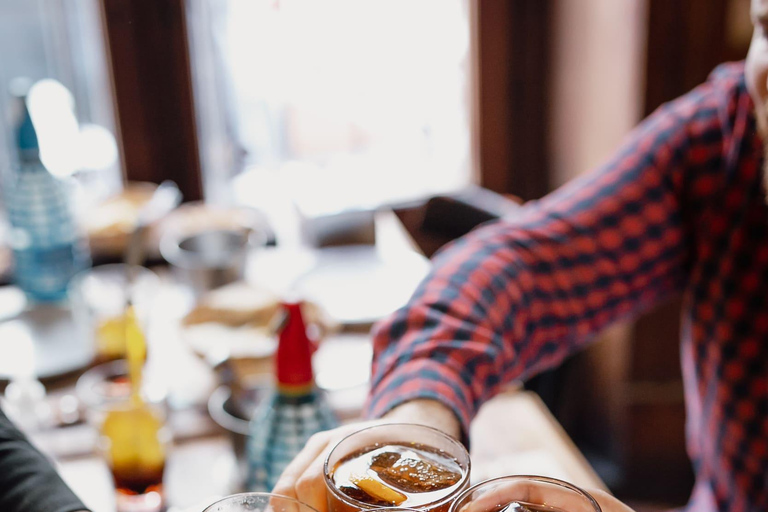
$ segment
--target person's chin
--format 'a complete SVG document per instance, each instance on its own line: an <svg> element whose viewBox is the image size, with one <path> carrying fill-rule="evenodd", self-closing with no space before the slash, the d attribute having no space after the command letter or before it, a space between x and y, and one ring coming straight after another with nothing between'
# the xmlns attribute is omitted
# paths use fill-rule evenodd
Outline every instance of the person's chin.
<svg viewBox="0 0 768 512"><path fill-rule="evenodd" d="M768 143L768 101L763 106L763 110L758 107L753 108L753 114L756 121L757 131L764 143Z"/></svg>
<svg viewBox="0 0 768 512"><path fill-rule="evenodd" d="M768 101L762 112L757 109L754 112L758 133L763 141L763 155L762 174L764 191L768 191L768 114ZM768 204L768 192L766 195L766 201Z"/></svg>
<svg viewBox="0 0 768 512"><path fill-rule="evenodd" d="M762 174L763 188L766 195L766 203L768 203L768 183L768 137L766 137L766 131L759 128L759 133L761 137L763 144L763 151Z"/></svg>

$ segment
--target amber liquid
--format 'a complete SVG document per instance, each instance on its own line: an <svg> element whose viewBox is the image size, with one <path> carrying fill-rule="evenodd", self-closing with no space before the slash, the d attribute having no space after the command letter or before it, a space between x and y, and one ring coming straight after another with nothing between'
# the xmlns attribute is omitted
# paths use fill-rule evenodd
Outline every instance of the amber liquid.
<svg viewBox="0 0 768 512"><path fill-rule="evenodd" d="M117 491L122 494L131 495L139 495L151 492L157 492L162 494L162 485L163 481L164 465L155 468L149 467L132 467L128 466L111 468L113 478Z"/></svg>
<svg viewBox="0 0 768 512"><path fill-rule="evenodd" d="M455 459L442 452L420 444L397 444L393 443L365 447L341 459L334 467L330 475L335 487L345 498L329 493L329 512L358 512L361 508L360 501L371 508L396 506L438 512L447 512L450 506L450 500L444 501L448 497L458 493L468 486L468 479L464 479L464 471ZM423 474L413 480L411 484L404 482L400 484L384 475L384 479L371 469L378 455L397 453L401 461L410 462L418 461L439 469L439 475L431 481L428 474ZM396 504L378 499L368 494L354 484L351 478L361 474L370 476L405 496L405 500ZM442 502L438 507L432 505Z"/></svg>
<svg viewBox="0 0 768 512"><path fill-rule="evenodd" d="M133 307L129 304L123 316L110 327L115 340L123 342L128 363L128 382L130 394L126 402L108 411L101 428L102 440L106 448L106 453L117 493L117 509L121 512L140 512L159 511L164 509L162 483L166 454L166 431L162 411L142 399L141 394L143 367L147 352L146 341L137 321ZM120 379L120 383L124 386L126 382Z"/></svg>
<svg viewBox="0 0 768 512"><path fill-rule="evenodd" d="M143 337L135 315L132 313L106 318L98 322L94 327L94 334L96 345L96 352L94 360L94 364L99 364L127 358L127 342L126 337L131 335ZM146 350L142 356L142 360L146 360Z"/></svg>
<svg viewBox="0 0 768 512"><path fill-rule="evenodd" d="M130 404L124 408L110 411L102 427L102 431L107 447L106 454L117 492L126 496L136 496L156 492L162 497L162 486L165 461L164 423L161 416L146 403Z"/></svg>

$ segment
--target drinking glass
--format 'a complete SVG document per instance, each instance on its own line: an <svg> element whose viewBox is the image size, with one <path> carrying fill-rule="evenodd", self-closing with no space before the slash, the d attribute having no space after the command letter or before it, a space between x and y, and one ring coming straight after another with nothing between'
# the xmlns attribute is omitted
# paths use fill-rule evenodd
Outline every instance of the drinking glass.
<svg viewBox="0 0 768 512"><path fill-rule="evenodd" d="M232 495L224 498L212 504L203 510L203 512L317 512L315 509L304 503L295 499L277 494L257 492L251 492Z"/></svg>
<svg viewBox="0 0 768 512"><path fill-rule="evenodd" d="M334 474L340 466L348 461L356 459L371 451L391 445L411 451L412 457L420 458L417 453L427 454L426 459L441 465L440 459L459 469L460 477L451 485L427 492L409 492L400 488L396 490L406 497L405 501L391 504L398 507L433 512L447 512L452 501L469 486L470 462L469 454L462 444L439 430L417 424L386 424L366 428L344 438L332 449L325 461L324 474L327 489L329 512L354 512L388 507L380 504L373 504L353 497L338 488L343 483L335 481Z"/></svg>
<svg viewBox="0 0 768 512"><path fill-rule="evenodd" d="M569 483L557 479L541 476L517 475L496 478L479 483L468 489L456 499L451 507L450 512L520 512L524 511L539 512L601 512L601 508L589 493Z"/></svg>
<svg viewBox="0 0 768 512"><path fill-rule="evenodd" d="M131 300L139 326L144 335L148 334L150 316L159 287L160 281L157 275L149 269L142 267L135 267L135 277L129 288L128 281L128 267L123 264L112 264L94 267L75 276L70 284L70 293L75 318L82 336L90 340L95 349L95 363L101 363L126 357L125 337L127 322L131 321L126 314L127 298Z"/></svg>
<svg viewBox="0 0 768 512"><path fill-rule="evenodd" d="M140 395L133 395L126 361L119 360L97 366L83 374L78 381L76 387L77 396L85 406L88 421L98 430L98 451L105 459L112 475L115 487L117 510L121 512L160 512L164 507L163 479L167 453L171 442L170 430L166 424L165 392L163 388L147 381L143 382Z"/></svg>

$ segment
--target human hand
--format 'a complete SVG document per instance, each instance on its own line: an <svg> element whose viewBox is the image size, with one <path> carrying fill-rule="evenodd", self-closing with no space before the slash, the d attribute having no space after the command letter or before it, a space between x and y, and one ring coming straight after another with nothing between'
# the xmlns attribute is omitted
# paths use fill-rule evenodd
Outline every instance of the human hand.
<svg viewBox="0 0 768 512"><path fill-rule="evenodd" d="M319 433L312 436L305 446L284 471L273 490L274 493L296 498L321 512L327 512L327 495L324 477L324 462L328 454L338 442L347 436L364 428L381 424L396 423L414 423L433 427L457 438L460 434L459 422L451 410L439 402L432 400L415 400L403 404L393 409L380 419L346 425L329 431Z"/></svg>
<svg viewBox="0 0 768 512"><path fill-rule="evenodd" d="M630 507L623 503L613 496L602 490L592 489L588 491L598 503L603 512L635 512Z"/></svg>
<svg viewBox="0 0 768 512"><path fill-rule="evenodd" d="M500 503L511 503L515 502L535 504L545 504L553 509L571 511L593 509L581 493L572 492L560 486L556 486L538 481L537 477L509 476L489 481L481 486L474 494L463 499L466 504L460 505L459 512L490 512L498 509ZM605 491L596 489L590 489L585 491L590 494L601 508L602 512L633 512L632 509ZM481 487L487 485L486 490Z"/></svg>

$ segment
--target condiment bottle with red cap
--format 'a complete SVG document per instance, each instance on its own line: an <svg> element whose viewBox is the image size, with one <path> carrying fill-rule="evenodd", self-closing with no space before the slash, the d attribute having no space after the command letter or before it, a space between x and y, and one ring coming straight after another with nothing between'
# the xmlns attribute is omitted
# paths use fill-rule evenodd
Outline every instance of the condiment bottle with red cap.
<svg viewBox="0 0 768 512"><path fill-rule="evenodd" d="M279 331L279 341L275 359L275 388L273 393L262 402L251 421L248 442L248 474L246 480L247 489L253 491L271 491L283 470L302 449L312 434L337 427L338 422L323 393L315 387L312 365L312 354L316 346L309 337L299 302L283 303L283 317Z"/></svg>

